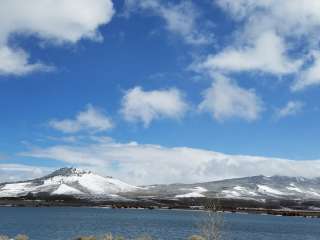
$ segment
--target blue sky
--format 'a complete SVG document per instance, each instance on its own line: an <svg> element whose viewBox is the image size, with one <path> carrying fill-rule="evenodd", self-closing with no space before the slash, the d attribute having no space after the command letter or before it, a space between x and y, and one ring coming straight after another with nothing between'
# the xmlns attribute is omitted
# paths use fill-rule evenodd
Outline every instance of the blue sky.
<svg viewBox="0 0 320 240"><path fill-rule="evenodd" d="M0 69L0 107L2 111L0 122L0 171L6 179L13 171L17 178L36 175L53 168L73 165L97 170L130 179L148 178L148 167L152 160L137 165L133 162L140 158L161 158L152 150L160 148L166 153L176 149L181 150L220 152L233 159L233 155L265 156L266 162L272 157L295 160L312 160L317 165L319 157L317 137L320 133L318 125L320 120L319 109L320 61L319 40L320 10L318 0L307 0L301 11L299 1L290 2L238 0L173 1L165 0L132 0L122 1L98 0L53 4L54 0L40 4L38 0L33 0L29 7L16 1L5 1L2 11L12 11L12 17L2 13L0 19ZM251 173L240 170L218 176L203 173L201 180L265 173L259 168ZM117 151L125 151L129 145L136 156L126 165L126 155L120 156ZM180 181L185 172L172 172L170 181ZM168 155L171 163L175 161L184 164L180 155ZM113 145L118 149L114 155L107 156L103 155ZM196 155L192 160L197 168L199 163ZM271 171L265 174L280 174L283 172ZM292 171L290 175L307 173ZM164 173L158 180L167 179ZM190 176L189 181L198 179ZM174 163L169 172L176 167ZM85 155L87 159L80 160Z"/></svg>

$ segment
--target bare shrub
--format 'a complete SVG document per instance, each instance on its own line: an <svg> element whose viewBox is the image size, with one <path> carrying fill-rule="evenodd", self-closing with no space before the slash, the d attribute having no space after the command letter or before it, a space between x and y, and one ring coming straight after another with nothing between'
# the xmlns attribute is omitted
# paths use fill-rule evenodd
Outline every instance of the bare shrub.
<svg viewBox="0 0 320 240"><path fill-rule="evenodd" d="M0 240L9 240L9 237L8 236L0 235Z"/></svg>
<svg viewBox="0 0 320 240"><path fill-rule="evenodd" d="M106 234L100 239L103 240L114 240L113 235L110 233Z"/></svg>
<svg viewBox="0 0 320 240"><path fill-rule="evenodd" d="M221 240L223 239L222 234L222 230L224 223L224 216L222 211L221 210L220 204L218 200L213 199L209 199L206 203L204 207L205 207L206 213L200 225L201 236L202 236L204 240Z"/></svg>

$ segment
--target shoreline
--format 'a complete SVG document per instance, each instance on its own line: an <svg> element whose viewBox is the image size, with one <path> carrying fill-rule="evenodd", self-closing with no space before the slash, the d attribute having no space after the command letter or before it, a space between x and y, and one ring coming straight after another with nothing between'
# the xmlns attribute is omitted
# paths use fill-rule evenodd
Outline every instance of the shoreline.
<svg viewBox="0 0 320 240"><path fill-rule="evenodd" d="M148 207L115 207L111 205L98 205L94 206L86 205L44 205L36 205L24 204L26 205L18 204L20 205L12 204L0 204L0 208L88 208L105 209L128 210L144 210L167 211L177 211L200 212L207 212L207 210L199 208L179 208L157 207L152 208ZM287 209L286 210L282 209L265 209L261 208L257 209L253 208L240 208L242 209L230 210L220 210L217 212L222 212L226 214L243 214L262 215L266 215L288 217L293 217L314 218L320 218L320 211L301 210Z"/></svg>

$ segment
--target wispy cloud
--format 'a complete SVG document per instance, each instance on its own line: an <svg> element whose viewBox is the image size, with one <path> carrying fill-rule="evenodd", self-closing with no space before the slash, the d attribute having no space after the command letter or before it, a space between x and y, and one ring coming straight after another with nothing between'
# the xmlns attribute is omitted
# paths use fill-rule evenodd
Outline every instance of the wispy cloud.
<svg viewBox="0 0 320 240"><path fill-rule="evenodd" d="M4 164L0 163L0 183L3 182L15 181L31 179L35 178L40 177L52 171L52 169L45 167L34 166L21 164Z"/></svg>
<svg viewBox="0 0 320 240"><path fill-rule="evenodd" d="M295 81L291 86L291 90L295 92L300 91L308 87L320 85L320 52L316 51L311 54L311 64L298 74L298 75Z"/></svg>
<svg viewBox="0 0 320 240"><path fill-rule="evenodd" d="M281 118L298 114L302 109L304 105L304 103L300 101L289 101L283 108L279 109L276 113L276 118L280 119Z"/></svg>
<svg viewBox="0 0 320 240"><path fill-rule="evenodd" d="M316 37L320 20L320 14L318 10L320 6L319 0L306 0L302 6L300 0L284 0L280 1L276 0L265 0L261 1L249 0L239 0L235 1L231 0L215 0L214 3L221 7L224 10L236 21L240 23L244 22L246 30L250 32L252 36L271 29L275 30L283 36L308 36L310 42Z"/></svg>
<svg viewBox="0 0 320 240"><path fill-rule="evenodd" d="M76 133L82 131L102 132L109 130L113 128L113 124L110 118L106 116L102 109L100 109L89 104L84 111L79 112L74 119L52 120L49 122L49 126L56 130L60 131L64 133Z"/></svg>
<svg viewBox="0 0 320 240"><path fill-rule="evenodd" d="M50 71L54 68L50 66L46 66L45 64L41 63L29 63L29 57L28 53L27 53L21 49L13 49L7 46L1 46L1 42L0 45L0 75L15 75L19 76L27 74L36 71Z"/></svg>
<svg viewBox="0 0 320 240"><path fill-rule="evenodd" d="M171 2L167 2L160 0L126 0L126 4L127 12L132 12L142 10L150 15L154 15L159 17L163 19L165 23L165 27L168 31L181 36L185 41L187 43L193 45L199 45L208 44L213 42L213 34L205 30L205 25L201 19L201 14L197 7L190 1L182 1L178 3L173 1Z"/></svg>

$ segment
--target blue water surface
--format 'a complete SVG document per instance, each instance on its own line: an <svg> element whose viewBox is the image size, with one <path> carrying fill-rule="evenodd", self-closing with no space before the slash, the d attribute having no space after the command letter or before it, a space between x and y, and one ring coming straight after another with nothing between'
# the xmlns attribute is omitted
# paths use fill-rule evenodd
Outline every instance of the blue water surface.
<svg viewBox="0 0 320 240"><path fill-rule="evenodd" d="M73 239L80 235L102 235L109 232L115 234L121 235L132 239L147 233L156 239L170 240L187 239L190 235L199 233L199 224L204 220L204 212L192 211L164 210L144 210L122 209L92 208L22 208L0 207L0 234L12 236L22 233L27 234L31 240L66 240ZM263 215L243 214L225 214L224 219L224 236L226 240L320 240L320 219L315 219L296 217L283 217Z"/></svg>

